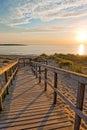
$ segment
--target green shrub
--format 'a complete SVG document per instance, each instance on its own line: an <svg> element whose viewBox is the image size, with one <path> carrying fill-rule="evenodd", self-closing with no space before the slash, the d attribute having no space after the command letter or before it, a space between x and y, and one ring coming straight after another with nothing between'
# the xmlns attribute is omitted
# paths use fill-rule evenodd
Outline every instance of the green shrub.
<svg viewBox="0 0 87 130"><path fill-rule="evenodd" d="M62 59L58 57L55 55L50 55L49 58L50 59L54 60L59 63L59 61L60 63Z"/></svg>
<svg viewBox="0 0 87 130"><path fill-rule="evenodd" d="M61 68L67 69L75 72L82 73L83 73L82 67L84 66L82 65L86 66L87 64L87 56L82 56L71 54L65 54L67 55L63 54L59 54L55 53L54 55L49 55L49 56L43 53L44 54L42 54L34 59L37 61L39 61L43 60L44 61L50 59L56 61L57 64L58 62L58 66Z"/></svg>
<svg viewBox="0 0 87 130"><path fill-rule="evenodd" d="M82 71L82 66L75 64L74 64L71 69L72 69L72 71L80 73L84 73Z"/></svg>
<svg viewBox="0 0 87 130"><path fill-rule="evenodd" d="M59 62L59 67L61 68L66 66L69 67L73 65L73 62L68 60L61 60L63 61Z"/></svg>
<svg viewBox="0 0 87 130"><path fill-rule="evenodd" d="M48 55L47 55L43 53L42 55L41 53L41 55L34 58L33 60L35 61L44 60L48 59Z"/></svg>

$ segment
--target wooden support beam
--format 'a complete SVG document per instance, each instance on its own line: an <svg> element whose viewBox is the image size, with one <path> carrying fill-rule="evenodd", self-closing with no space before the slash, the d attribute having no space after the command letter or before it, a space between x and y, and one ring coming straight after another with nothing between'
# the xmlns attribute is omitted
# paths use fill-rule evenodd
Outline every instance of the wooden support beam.
<svg viewBox="0 0 87 130"><path fill-rule="evenodd" d="M39 83L41 83L41 66L39 66Z"/></svg>
<svg viewBox="0 0 87 130"><path fill-rule="evenodd" d="M45 67L45 80L44 81L45 87L44 91L48 90L47 89L47 81L46 83L47 77L47 69Z"/></svg>
<svg viewBox="0 0 87 130"><path fill-rule="evenodd" d="M31 58L29 58L29 62L30 66L32 65L31 60Z"/></svg>
<svg viewBox="0 0 87 130"><path fill-rule="evenodd" d="M54 88L57 88L57 74L58 73L54 72ZM54 90L54 95L53 104L56 104L57 100L57 94Z"/></svg>
<svg viewBox="0 0 87 130"><path fill-rule="evenodd" d="M77 96L77 103L76 108L77 108L82 111L83 107L84 97L85 88L85 84L79 83L78 87ZM75 121L74 130L79 130L80 129L81 119L76 113L75 117Z"/></svg>
<svg viewBox="0 0 87 130"><path fill-rule="evenodd" d="M36 73L35 71L36 75L36 79L38 77L37 74L37 64L35 67Z"/></svg>
<svg viewBox="0 0 87 130"><path fill-rule="evenodd" d="M12 68L10 68L10 78L12 74ZM13 81L12 83L13 78L11 81L11 85L13 85Z"/></svg>
<svg viewBox="0 0 87 130"><path fill-rule="evenodd" d="M6 70L5 75L5 81L7 84L8 80L8 72ZM7 87L6 92L8 95L9 93L9 87Z"/></svg>
<svg viewBox="0 0 87 130"><path fill-rule="evenodd" d="M2 96L0 96L0 111L4 110L3 109L2 100Z"/></svg>
<svg viewBox="0 0 87 130"><path fill-rule="evenodd" d="M13 65L12 70L14 74L15 69ZM15 76L13 76L13 81L15 78Z"/></svg>
<svg viewBox="0 0 87 130"><path fill-rule="evenodd" d="M8 80L8 74L6 70L5 72L5 80L6 84Z"/></svg>
<svg viewBox="0 0 87 130"><path fill-rule="evenodd" d="M35 74L35 63L33 66L34 76Z"/></svg>
<svg viewBox="0 0 87 130"><path fill-rule="evenodd" d="M9 85L7 88L7 96L9 93Z"/></svg>

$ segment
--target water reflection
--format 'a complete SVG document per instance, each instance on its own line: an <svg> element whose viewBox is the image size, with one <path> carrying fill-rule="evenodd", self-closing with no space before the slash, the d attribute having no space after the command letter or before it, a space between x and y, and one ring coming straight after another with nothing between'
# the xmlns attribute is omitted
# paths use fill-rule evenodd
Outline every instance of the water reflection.
<svg viewBox="0 0 87 130"><path fill-rule="evenodd" d="M84 55L84 44L80 44L79 46L78 53L80 55Z"/></svg>
<svg viewBox="0 0 87 130"><path fill-rule="evenodd" d="M14 54L17 55L15 54L21 55L19 54L27 55L31 54L35 55L39 55L43 53L45 53L49 55L56 53L70 54L74 54L87 55L87 44L55 44L57 45L53 44L55 45L45 44L28 44L25 46L13 46L15 47L11 46L0 46L0 54L12 54L10 55Z"/></svg>

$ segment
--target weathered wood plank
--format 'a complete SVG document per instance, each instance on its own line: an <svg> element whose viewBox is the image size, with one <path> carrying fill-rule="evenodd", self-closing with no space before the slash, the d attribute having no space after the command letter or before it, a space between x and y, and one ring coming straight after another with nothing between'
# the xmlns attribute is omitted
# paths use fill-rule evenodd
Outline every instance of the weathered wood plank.
<svg viewBox="0 0 87 130"><path fill-rule="evenodd" d="M38 79L34 78L33 79L31 82L27 82L28 79L29 81L30 79L29 74L26 70L27 68L25 67L24 71L20 70L21 74L23 74L27 76L27 79L22 79L20 74L18 72L17 76L16 83L10 90L11 91L9 95L7 97L4 103L4 110L0 115L0 129L16 130L25 129L39 129L52 129L57 128L61 130L65 129L64 128L64 127L68 129L69 128L72 130L72 125L69 120L68 121L67 115L64 110L64 104L60 102L59 101L58 106L55 107L52 102L53 101L48 99L50 98L47 98L45 91L44 93L44 88L43 88L38 84ZM33 76L30 71L31 78ZM26 83L28 85L25 85L25 81ZM20 86L20 87L17 86L21 85ZM31 88L30 89L30 90L27 89Z"/></svg>

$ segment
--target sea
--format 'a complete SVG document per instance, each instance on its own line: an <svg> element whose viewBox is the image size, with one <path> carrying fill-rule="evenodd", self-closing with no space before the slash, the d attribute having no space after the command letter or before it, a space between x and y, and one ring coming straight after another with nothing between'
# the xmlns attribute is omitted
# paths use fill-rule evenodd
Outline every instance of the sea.
<svg viewBox="0 0 87 130"><path fill-rule="evenodd" d="M39 55L43 53L50 55L56 53L71 54L87 55L87 44L24 44L26 45L16 46L17 45L13 46L0 46L0 54L7 55Z"/></svg>

